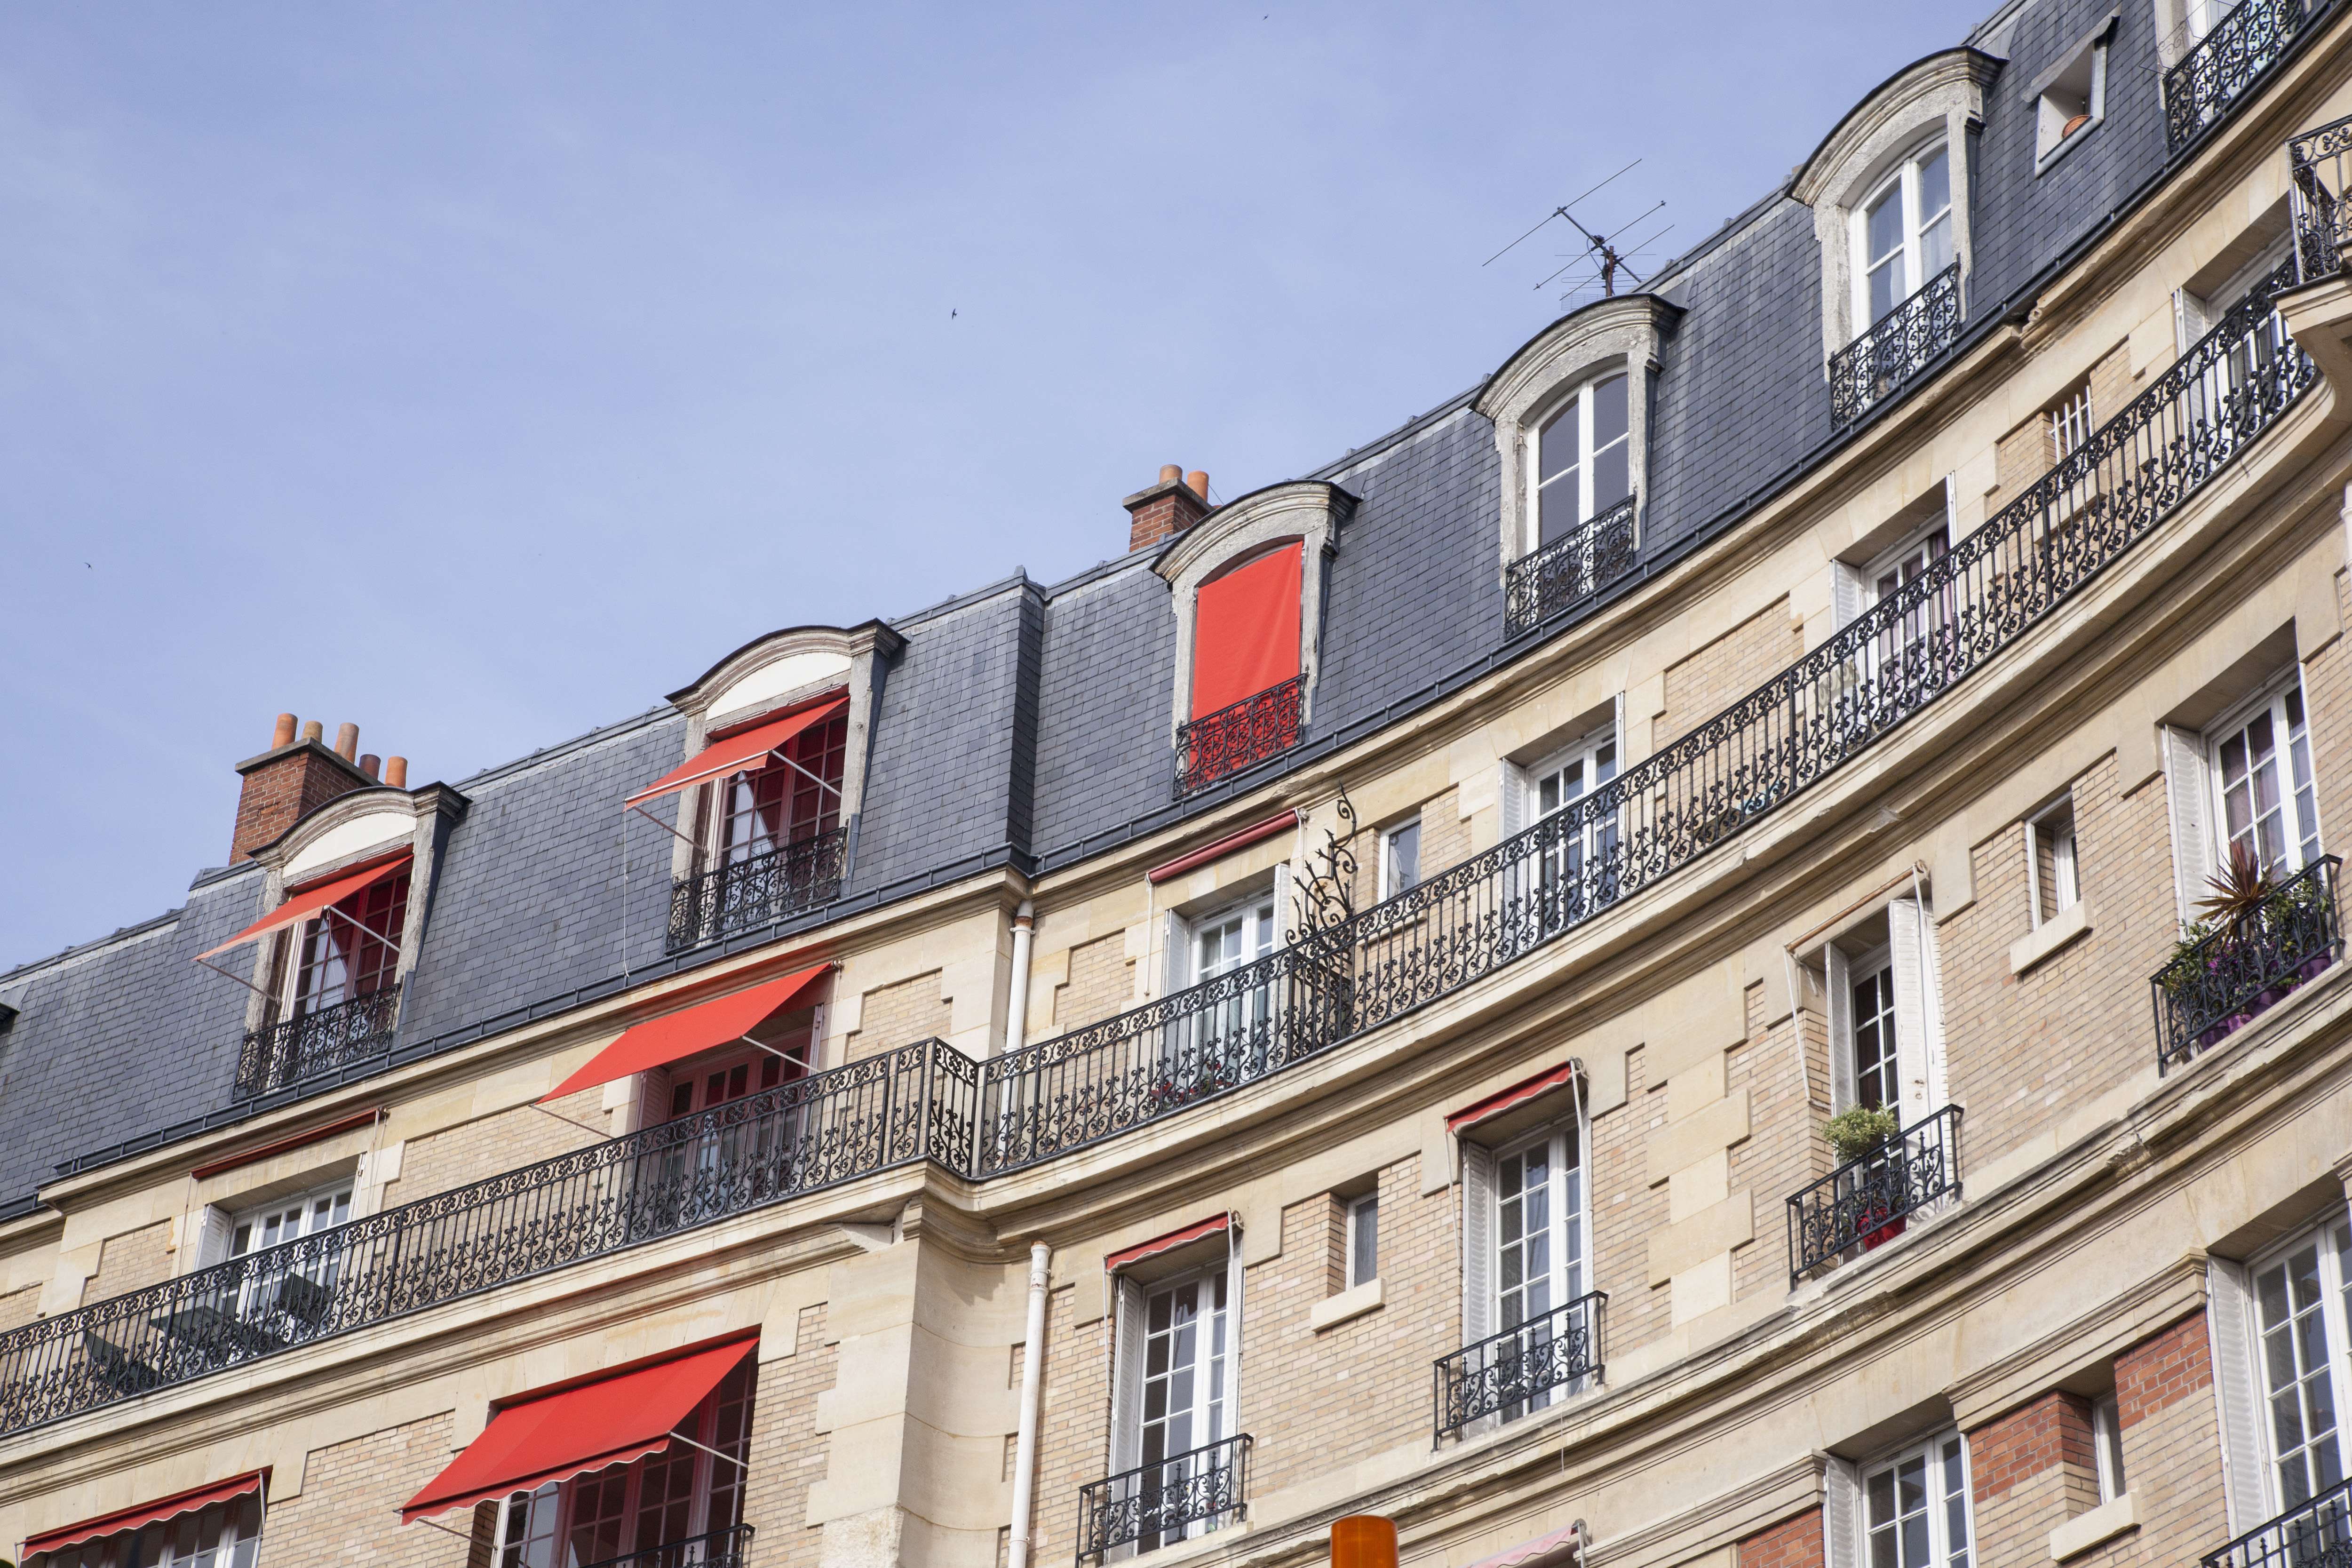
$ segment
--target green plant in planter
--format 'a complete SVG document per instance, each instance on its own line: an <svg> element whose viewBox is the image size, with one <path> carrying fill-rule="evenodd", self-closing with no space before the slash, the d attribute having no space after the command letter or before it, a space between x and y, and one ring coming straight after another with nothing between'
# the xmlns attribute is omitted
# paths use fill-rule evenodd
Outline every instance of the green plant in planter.
<svg viewBox="0 0 2352 1568"><path fill-rule="evenodd" d="M1892 1139L1899 1130L1899 1120L1894 1108L1853 1106L1830 1119L1822 1125L1822 1132L1836 1152L1841 1163L1849 1163L1874 1152Z"/></svg>

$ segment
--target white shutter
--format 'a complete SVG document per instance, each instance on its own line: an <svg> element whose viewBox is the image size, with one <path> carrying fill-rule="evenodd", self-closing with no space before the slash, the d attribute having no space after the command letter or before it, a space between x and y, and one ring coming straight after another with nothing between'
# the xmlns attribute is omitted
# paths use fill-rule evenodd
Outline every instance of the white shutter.
<svg viewBox="0 0 2352 1568"><path fill-rule="evenodd" d="M1301 917L1296 907L1294 868L1290 861L1277 863L1275 868L1273 890L1275 936L1274 945L1284 945L1284 936Z"/></svg>
<svg viewBox="0 0 2352 1568"><path fill-rule="evenodd" d="M1926 1086L1928 1110L1931 1113L1949 1103L1939 945L1931 904L1922 901L1916 905L1918 942L1923 966L1923 1021L1927 1057Z"/></svg>
<svg viewBox="0 0 2352 1568"><path fill-rule="evenodd" d="M2162 742L2179 918L2185 924L2193 918L2193 905L2206 895L2206 882L2215 865L2209 823L2207 776L2201 736L2170 725L2163 727Z"/></svg>
<svg viewBox="0 0 2352 1568"><path fill-rule="evenodd" d="M1493 1274L1496 1247L1493 1231L1496 1184L1496 1163L1491 1150L1465 1140L1460 1142L1463 1171L1463 1226L1464 1247L1463 1303L1463 1343L1472 1345L1495 1332Z"/></svg>
<svg viewBox="0 0 2352 1568"><path fill-rule="evenodd" d="M1823 950L1832 1112L1841 1112L1855 1104L1851 977L1845 954L1833 943Z"/></svg>
<svg viewBox="0 0 2352 1568"><path fill-rule="evenodd" d="M228 1257L232 1226L229 1214L220 1206L207 1205L201 1210L197 1221L191 1268L202 1268L223 1261Z"/></svg>
<svg viewBox="0 0 2352 1568"><path fill-rule="evenodd" d="M1242 1257L1238 1227L1228 1231L1227 1349L1225 1370L1225 1393L1226 1436L1246 1430L1243 1423L1239 1394L1244 1331L1244 1279L1245 1273Z"/></svg>
<svg viewBox="0 0 2352 1568"><path fill-rule="evenodd" d="M2270 1516L2265 1459L2259 1428L2262 1405L2255 1384L2251 1304L2242 1266L2210 1257L2207 1263L2207 1321L2223 1454L2225 1494L2231 1536L2249 1532Z"/></svg>
<svg viewBox="0 0 2352 1568"><path fill-rule="evenodd" d="M1860 1568L1856 1540L1860 1486L1857 1467L1850 1462L1832 1457L1824 1459L1823 1526L1826 1568Z"/></svg>
<svg viewBox="0 0 2352 1568"><path fill-rule="evenodd" d="M1842 628L1859 617L1864 609L1864 584L1860 571L1842 560L1831 563L1832 577L1833 626Z"/></svg>
<svg viewBox="0 0 2352 1568"><path fill-rule="evenodd" d="M668 1068L653 1068L637 1074L636 1098L629 1131L639 1131L665 1121L668 1119L672 1100L673 1079Z"/></svg>
<svg viewBox="0 0 2352 1568"><path fill-rule="evenodd" d="M1167 915L1163 935L1163 981L1160 994L1165 996L1183 988L1191 982L1190 924L1181 916L1171 911Z"/></svg>
<svg viewBox="0 0 2352 1568"><path fill-rule="evenodd" d="M1116 1474L1134 1468L1139 1461L1140 1401L1146 1334L1145 1299L1142 1289L1124 1276L1113 1276L1113 1331L1110 1473Z"/></svg>
<svg viewBox="0 0 2352 1568"><path fill-rule="evenodd" d="M1501 816L1500 835L1507 839L1528 827L1528 784L1525 769L1507 760L1501 762L1498 791Z"/></svg>
<svg viewBox="0 0 2352 1568"><path fill-rule="evenodd" d="M1901 1079L1901 1120L1906 1128L1925 1119L1936 1107L1929 1102L1929 1036L1927 1008L1927 988L1921 963L1920 910L1912 900L1895 900L1887 906L1898 1068Z"/></svg>

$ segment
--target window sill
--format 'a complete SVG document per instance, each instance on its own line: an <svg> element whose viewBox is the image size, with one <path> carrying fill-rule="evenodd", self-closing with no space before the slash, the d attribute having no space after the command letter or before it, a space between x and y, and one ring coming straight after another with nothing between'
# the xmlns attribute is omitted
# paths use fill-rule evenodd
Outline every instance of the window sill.
<svg viewBox="0 0 2352 1568"><path fill-rule="evenodd" d="M2011 944L2008 957L2012 976L2020 975L2091 931L2090 908L2086 900L2078 900L2075 903Z"/></svg>
<svg viewBox="0 0 2352 1568"><path fill-rule="evenodd" d="M1363 1284L1328 1298L1310 1306L1309 1320L1312 1331L1322 1332L1339 1324L1379 1310L1384 1305L1381 1280L1377 1277Z"/></svg>
<svg viewBox="0 0 2352 1568"><path fill-rule="evenodd" d="M2091 119L2046 152L2038 156L2034 173L2037 179L2054 166L2072 150L2088 138L2104 121L2104 114Z"/></svg>
<svg viewBox="0 0 2352 1568"><path fill-rule="evenodd" d="M2136 1499L2129 1491L2092 1510L2070 1520L2053 1531L2049 1538L2049 1555L2053 1562L2062 1562L2138 1528Z"/></svg>

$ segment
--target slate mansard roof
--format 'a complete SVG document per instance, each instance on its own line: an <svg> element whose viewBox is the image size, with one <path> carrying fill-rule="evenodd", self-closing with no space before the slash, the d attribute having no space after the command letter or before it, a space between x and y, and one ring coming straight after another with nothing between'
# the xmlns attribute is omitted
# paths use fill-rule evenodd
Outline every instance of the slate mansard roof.
<svg viewBox="0 0 2352 1568"><path fill-rule="evenodd" d="M1019 575L890 624L906 640L881 685L850 878L840 901L796 923L814 924L995 865L1050 870L1177 819L1169 730L1177 634L1168 590L1144 550L1049 587ZM774 935L764 931L675 959L662 951L671 854L667 836L618 810L621 796L678 762L687 720L667 706L457 784L471 804L448 841L392 1059L410 1060ZM52 1175L248 1113L231 1095L245 1012L244 988L190 960L257 915L265 876L253 865L199 875L180 910L0 976L0 1001L20 1010L0 1044L0 1215L22 1211ZM1500 479L1494 431L1464 395L1313 474L1359 498L1330 564L1312 732L1296 761L1355 739L1526 651L1506 642L1498 571ZM1712 537L1835 446L1821 350L1821 263L1811 213L1784 185L1651 281L1682 312L1662 339L1644 505L1646 572ZM2116 0L2013 0L1969 41L2006 59L1988 90L1975 163L1968 334L1990 329L2058 264L2160 179L2168 161L2150 5L2125 4L2111 48L2105 124L2038 178L2031 82L2116 8Z"/></svg>

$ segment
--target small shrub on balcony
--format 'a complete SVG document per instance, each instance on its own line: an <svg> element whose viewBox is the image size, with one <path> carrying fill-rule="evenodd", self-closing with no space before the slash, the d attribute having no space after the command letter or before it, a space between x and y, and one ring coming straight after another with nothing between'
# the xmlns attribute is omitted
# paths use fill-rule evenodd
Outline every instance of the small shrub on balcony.
<svg viewBox="0 0 2352 1568"><path fill-rule="evenodd" d="M1894 1108L1874 1108L1856 1105L1822 1122L1822 1133L1833 1148L1841 1163L1846 1163L1862 1158L1884 1146L1899 1131L1899 1120Z"/></svg>

